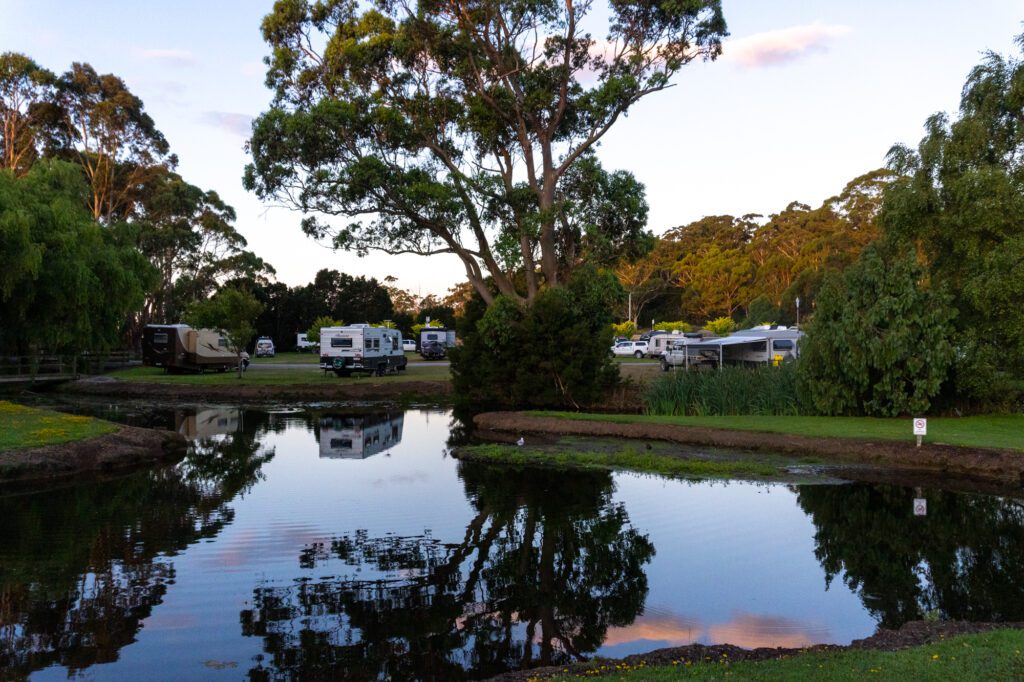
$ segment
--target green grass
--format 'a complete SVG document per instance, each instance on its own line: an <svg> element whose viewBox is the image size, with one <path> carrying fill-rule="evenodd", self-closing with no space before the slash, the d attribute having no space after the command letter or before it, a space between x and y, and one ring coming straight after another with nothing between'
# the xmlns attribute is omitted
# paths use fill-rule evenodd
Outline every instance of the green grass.
<svg viewBox="0 0 1024 682"><path fill-rule="evenodd" d="M795 365L791 363L778 367L765 366L756 368L726 367L719 371L687 371L679 368L650 381L644 397L648 413L662 415L688 415L699 416L722 415L800 415Z"/></svg>
<svg viewBox="0 0 1024 682"><path fill-rule="evenodd" d="M316 352L279 352L273 357L265 357L257 358L253 355L250 361L254 364L308 364L315 365L319 363L320 355ZM410 352L406 352L405 357L410 361L418 361L423 359L418 353Z"/></svg>
<svg viewBox="0 0 1024 682"><path fill-rule="evenodd" d="M69 415L51 411L28 407L5 401L0 401L0 451L30 447L37 447L80 440L113 432L118 428L115 424L84 416Z"/></svg>
<svg viewBox="0 0 1024 682"><path fill-rule="evenodd" d="M766 463L745 461L712 461L687 459L629 448L613 452L561 451L549 451L526 447L492 444L459 447L458 456L466 459L523 466L553 466L559 468L577 468L611 470L627 470L671 476L709 478L726 478L736 476L767 477L777 473L776 468Z"/></svg>
<svg viewBox="0 0 1024 682"><path fill-rule="evenodd" d="M141 367L111 373L112 377L123 381L181 385L310 385L345 383L398 383L410 381L446 381L450 379L449 367L432 365L410 367L405 371L383 377L367 377L362 375L340 378L331 373L326 374L316 366L311 366L307 369L266 369L253 364L240 380L236 372L193 374L167 374L161 368Z"/></svg>
<svg viewBox="0 0 1024 682"><path fill-rule="evenodd" d="M680 416L601 414L538 411L531 414L575 420L619 423L662 424L799 435L813 437L834 437L870 440L895 440L913 442L911 419L904 418L765 416ZM1002 448L1024 451L1024 415L985 416L929 418L925 442L970 447Z"/></svg>
<svg viewBox="0 0 1024 682"><path fill-rule="evenodd" d="M766 661L729 663L726 657L717 662L680 662L662 666L620 666L606 664L602 672L600 663L594 664L602 679L634 681L687 680L718 680L727 679L772 682L778 681L827 680L834 682L873 680L912 681L983 680L1024 680L1024 632L1017 630L1000 630L987 633L954 637L934 643L893 652L848 649L829 652L810 652L789 658ZM579 670L549 679L564 680L598 677L594 673Z"/></svg>

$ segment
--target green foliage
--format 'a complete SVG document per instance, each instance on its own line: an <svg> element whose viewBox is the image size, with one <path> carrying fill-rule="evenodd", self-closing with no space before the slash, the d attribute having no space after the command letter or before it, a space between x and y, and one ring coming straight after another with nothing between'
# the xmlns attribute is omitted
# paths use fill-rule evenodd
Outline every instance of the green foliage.
<svg viewBox="0 0 1024 682"><path fill-rule="evenodd" d="M636 245L646 208L637 183L627 174L602 174L587 153L638 101L669 86L672 77L691 60L716 58L726 29L719 0L643 4L614 2L600 16L590 4L557 4L535 0L516 3L420 3L413 12L396 3L310 2L279 0L261 26L269 47L267 84L275 94L271 107L256 119L250 144L253 161L245 170L244 184L261 197L281 200L306 213L354 217L346 223L304 219L303 231L316 238L330 237L337 248L426 254L446 252L461 258L476 292L489 304L495 299L490 285L507 298L532 301L543 286L559 286L582 255L605 260ZM593 57L599 43L590 30L620 47L602 57ZM580 196L572 190L587 183L590 175L601 180ZM516 288L516 272L525 279L525 296ZM538 51L537 35L545 41Z"/></svg>
<svg viewBox="0 0 1024 682"><path fill-rule="evenodd" d="M250 292L232 287L224 287L212 298L194 303L186 310L185 320L194 327L221 330L227 341L228 347L240 357L242 352L255 334L255 321L262 310L262 306ZM243 374L239 368L239 377Z"/></svg>
<svg viewBox="0 0 1024 682"><path fill-rule="evenodd" d="M454 387L457 399L469 407L578 406L600 400L618 380L618 366L608 358L607 349L611 341L611 308L621 292L612 274L582 267L566 287L544 289L528 308L506 297L499 297L486 310L470 305L459 331L464 344L450 351Z"/></svg>
<svg viewBox="0 0 1024 682"><path fill-rule="evenodd" d="M328 316L320 316L314 320L312 324L306 333L308 342L319 343L321 329L327 327L337 327L344 326L344 322L340 320L336 320Z"/></svg>
<svg viewBox="0 0 1024 682"><path fill-rule="evenodd" d="M1024 131L1019 114L1024 105L1024 60L990 54L970 73L961 95L959 118L951 123L945 114L934 114L926 123L926 134L915 151L899 145L890 150L889 163L900 176L886 195L882 221L891 238L914 241L925 258L929 279L950 292L957 314L954 325L958 347L956 386L960 398L973 402L1004 403L1016 393L1015 387L1024 376L1024 237L1024 167L1019 161L1024 153ZM1016 41L1024 49L1024 35Z"/></svg>
<svg viewBox="0 0 1024 682"><path fill-rule="evenodd" d="M947 296L924 285L924 273L912 250L888 244L866 248L860 261L839 277L828 277L819 295L816 311L801 347L799 387L811 411L828 415L869 415L926 414L947 377L954 358L951 322L956 314L949 306Z"/></svg>
<svg viewBox="0 0 1024 682"><path fill-rule="evenodd" d="M708 320L704 325L704 329L709 331L718 336L725 336L736 330L736 322L731 317L721 317L712 320Z"/></svg>
<svg viewBox="0 0 1024 682"><path fill-rule="evenodd" d="M664 331L684 333L693 331L692 325L682 321L664 321L654 325L653 329L657 331Z"/></svg>
<svg viewBox="0 0 1024 682"><path fill-rule="evenodd" d="M663 375L650 383L645 395L646 413L654 415L702 416L741 415L798 415L800 408L794 363L788 363L777 367L766 366L751 368L728 366L716 371L687 371L677 370Z"/></svg>
<svg viewBox="0 0 1024 682"><path fill-rule="evenodd" d="M142 255L130 245L130 230L121 223L102 228L83 207L87 190L76 166L57 161L37 163L24 177L17 178L9 171L0 171L0 321L0 349L12 354L26 354L37 351L56 352L110 349L118 344L127 315L143 303L144 292L155 282L155 272Z"/></svg>
<svg viewBox="0 0 1024 682"><path fill-rule="evenodd" d="M613 336L622 336L630 338L636 333L637 329L636 324L631 321L627 321L620 323L613 323L612 328Z"/></svg>
<svg viewBox="0 0 1024 682"><path fill-rule="evenodd" d="M779 308L766 296L760 295L751 302L748 308L744 326L751 327L766 324L774 324L780 319Z"/></svg>

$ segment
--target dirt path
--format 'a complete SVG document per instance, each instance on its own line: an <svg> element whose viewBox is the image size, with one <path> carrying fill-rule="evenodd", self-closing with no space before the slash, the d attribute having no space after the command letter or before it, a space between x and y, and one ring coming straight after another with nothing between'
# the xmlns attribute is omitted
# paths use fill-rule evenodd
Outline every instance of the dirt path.
<svg viewBox="0 0 1024 682"><path fill-rule="evenodd" d="M616 674L618 664L632 670L638 667L694 663L760 661L794 657L812 651L837 651L849 649L893 651L927 644L958 635L972 634L1001 629L1024 629L1024 623L974 623L959 621L934 622L915 621L904 624L899 630L880 629L870 637L852 642L849 646L819 645L803 649L769 648L745 649L732 645L705 645L697 644L661 649L644 654L631 655L621 659L596 658L589 662L510 672L490 678L488 682L524 682L528 680L544 679L556 675L576 675L586 677L599 677L605 674Z"/></svg>
<svg viewBox="0 0 1024 682"><path fill-rule="evenodd" d="M1024 454L1010 450L988 449L929 444L917 448L912 444L893 441L811 437L761 432L737 431L667 424L617 423L598 421L582 421L531 415L519 412L493 412L477 415L473 421L480 432L529 433L619 437L623 438L660 440L683 444L750 450L770 451L780 454L813 456L834 463L864 463L882 466L897 472L917 472L997 484L1000 488L1019 491L1024 484Z"/></svg>
<svg viewBox="0 0 1024 682"><path fill-rule="evenodd" d="M410 380L398 382L352 383L268 385L245 384L237 385L210 385L127 382L107 378L103 381L83 380L67 384L60 390L71 393L126 398L152 398L166 400L197 401L268 402L293 400L304 401L414 400L435 400L440 397L447 398L453 390L449 381Z"/></svg>
<svg viewBox="0 0 1024 682"><path fill-rule="evenodd" d="M105 473L129 469L180 458L185 454L185 439L179 434L168 431L123 426L116 432L81 440L35 448L26 448L0 452L0 479L3 483L32 481L78 477L87 473Z"/></svg>

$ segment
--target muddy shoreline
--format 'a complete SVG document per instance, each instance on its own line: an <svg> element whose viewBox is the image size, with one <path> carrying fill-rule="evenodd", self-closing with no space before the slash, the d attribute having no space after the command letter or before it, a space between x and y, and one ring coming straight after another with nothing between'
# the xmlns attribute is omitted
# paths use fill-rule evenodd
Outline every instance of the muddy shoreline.
<svg viewBox="0 0 1024 682"><path fill-rule="evenodd" d="M176 461L185 455L186 442L183 436L174 432L128 426L122 426L115 432L81 440L32 448L22 448L0 452L0 481L3 485L58 481L116 472L121 472L155 464Z"/></svg>
<svg viewBox="0 0 1024 682"><path fill-rule="evenodd" d="M490 412L477 415L473 420L477 431L486 437L487 432L546 434L564 436L588 436L659 440L686 445L715 447L817 457L833 464L869 464L887 468L894 474L922 474L929 477L948 477L979 484L992 490L1019 492L1024 484L1024 454L1010 450L976 448L931 444L916 448L914 444L891 441L827 438L760 432L737 431L671 424L617 423L598 421L579 421L514 412Z"/></svg>
<svg viewBox="0 0 1024 682"><path fill-rule="evenodd" d="M959 635L982 633L1002 629L1024 629L1024 623L974 623L963 621L911 621L896 630L879 628L873 636L854 641L849 645L818 645L801 649L785 648L767 648L745 649L730 644L714 645L695 644L655 650L645 654L637 654L618 659L595 658L586 662L509 672L490 678L486 682L522 682L535 679L543 679L556 675L578 675L586 677L597 677L615 674L619 665L632 669L643 666L684 665L688 663L718 663L726 665L742 661L763 661L795 657L811 651L873 650L878 651L893 651L924 645Z"/></svg>
<svg viewBox="0 0 1024 682"><path fill-rule="evenodd" d="M308 402L383 400L396 401L435 401L439 398L447 399L453 393L450 381L414 381L348 384L341 382L329 385L288 384L284 385L261 385L241 383L237 386L216 385L166 384L121 381L109 379L104 381L82 380L63 385L60 389L61 393L131 399L148 398L169 401L209 401L239 403L262 403L294 400Z"/></svg>

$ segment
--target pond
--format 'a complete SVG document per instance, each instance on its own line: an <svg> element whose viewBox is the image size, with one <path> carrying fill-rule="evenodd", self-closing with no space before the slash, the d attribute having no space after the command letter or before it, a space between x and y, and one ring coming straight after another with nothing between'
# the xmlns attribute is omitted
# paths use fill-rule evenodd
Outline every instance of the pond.
<svg viewBox="0 0 1024 682"><path fill-rule="evenodd" d="M451 416L439 410L382 410L211 408L113 411L123 419L170 426L193 438L188 457L177 466L39 493L4 494L0 505L0 674L58 680L79 672L92 679L268 679L313 676L359 679L478 679L509 670L599 655L618 656L695 642L788 647L850 641L925 615L980 620L1024 620L1024 503L1015 499L926 490L927 517L913 516L914 489L867 484L801 485L676 480L628 473L567 472L459 462L450 456Z"/></svg>

